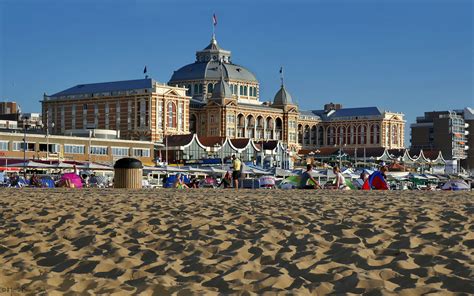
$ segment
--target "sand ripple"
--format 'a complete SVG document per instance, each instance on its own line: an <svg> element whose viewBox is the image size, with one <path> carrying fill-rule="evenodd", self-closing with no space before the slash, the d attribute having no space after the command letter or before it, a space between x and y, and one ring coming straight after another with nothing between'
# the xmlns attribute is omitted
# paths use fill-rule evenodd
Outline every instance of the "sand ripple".
<svg viewBox="0 0 474 296"><path fill-rule="evenodd" d="M100 294L134 295L201 294L274 294L291 292L299 295L352 294L370 293L374 295L466 294L474 292L474 193L383 192L273 191L194 190L190 191L156 190L152 191L98 190L13 190L5 189L0 192L0 289L10 288L15 292L32 295L45 294L55 295Z"/></svg>

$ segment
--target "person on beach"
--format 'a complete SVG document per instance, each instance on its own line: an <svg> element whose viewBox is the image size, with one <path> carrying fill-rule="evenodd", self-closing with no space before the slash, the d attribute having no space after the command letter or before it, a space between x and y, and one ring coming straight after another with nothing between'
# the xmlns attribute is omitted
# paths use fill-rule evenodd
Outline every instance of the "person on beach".
<svg viewBox="0 0 474 296"><path fill-rule="evenodd" d="M232 173L232 177L234 184L234 188L237 189L238 189L239 184L239 180L241 176L241 168L242 164L240 160L233 153L232 158L232 169L233 169Z"/></svg>
<svg viewBox="0 0 474 296"><path fill-rule="evenodd" d="M228 172L227 171L224 177L218 186L219 187L223 186L224 188L224 189L232 187L231 186L232 182L232 178L230 173Z"/></svg>
<svg viewBox="0 0 474 296"><path fill-rule="evenodd" d="M301 179L299 187L299 189L320 189L322 188L319 184L314 178L311 174L312 170L312 165L310 164L307 165L307 170L301 175ZM316 185L312 185L308 184L309 179L310 180Z"/></svg>
<svg viewBox="0 0 474 296"><path fill-rule="evenodd" d="M30 186L35 187L42 187L42 184L38 177L38 176L35 171L32 176L30 178Z"/></svg>
<svg viewBox="0 0 474 296"><path fill-rule="evenodd" d="M336 165L333 169L333 173L337 176L336 177L335 189L347 190L350 189L346 184L345 178L342 174L339 167L337 166Z"/></svg>
<svg viewBox="0 0 474 296"><path fill-rule="evenodd" d="M185 188L189 188L188 185L185 184L181 174L177 174L176 177L174 184L174 186L172 187L180 189Z"/></svg>

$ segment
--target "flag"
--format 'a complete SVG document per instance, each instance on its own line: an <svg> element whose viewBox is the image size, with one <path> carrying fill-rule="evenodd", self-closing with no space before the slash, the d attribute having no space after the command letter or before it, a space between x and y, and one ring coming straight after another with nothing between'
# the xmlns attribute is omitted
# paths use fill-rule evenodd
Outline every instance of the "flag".
<svg viewBox="0 0 474 296"><path fill-rule="evenodd" d="M213 25L216 26L217 24L217 18L214 12L213 17Z"/></svg>
<svg viewBox="0 0 474 296"><path fill-rule="evenodd" d="M145 65L143 72L145 75L147 72L147 67Z"/></svg>
<svg viewBox="0 0 474 296"><path fill-rule="evenodd" d="M284 73L283 72L283 67L281 67L279 71L280 74Z"/></svg>

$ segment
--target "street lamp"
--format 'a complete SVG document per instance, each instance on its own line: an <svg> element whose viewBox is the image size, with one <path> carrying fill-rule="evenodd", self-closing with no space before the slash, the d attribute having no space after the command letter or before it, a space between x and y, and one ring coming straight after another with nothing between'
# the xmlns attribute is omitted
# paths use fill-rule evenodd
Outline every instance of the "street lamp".
<svg viewBox="0 0 474 296"><path fill-rule="evenodd" d="M47 147L47 152L46 159L49 160L49 151L50 153L49 148L49 130L48 121L46 127L46 131ZM53 121L51 124L51 128L53 129L55 125Z"/></svg>
<svg viewBox="0 0 474 296"><path fill-rule="evenodd" d="M23 166L24 168L24 176L26 180L26 157L27 143L26 139L27 135L27 133L26 133L29 126L29 120L28 116L24 116L23 118L24 136L23 142L24 160Z"/></svg>

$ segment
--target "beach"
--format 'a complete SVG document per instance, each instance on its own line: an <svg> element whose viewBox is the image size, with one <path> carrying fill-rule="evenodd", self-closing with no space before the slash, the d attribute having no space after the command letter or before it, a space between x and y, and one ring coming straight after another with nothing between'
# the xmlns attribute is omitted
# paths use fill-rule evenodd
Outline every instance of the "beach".
<svg viewBox="0 0 474 296"><path fill-rule="evenodd" d="M102 294L107 295L230 294L253 295L269 294L320 295L330 294L413 295L432 293L459 295L474 292L474 192L373 191L295 190L218 190L206 189L184 190L161 189L151 190L89 189L1 189L0 197L0 295L55 295Z"/></svg>

